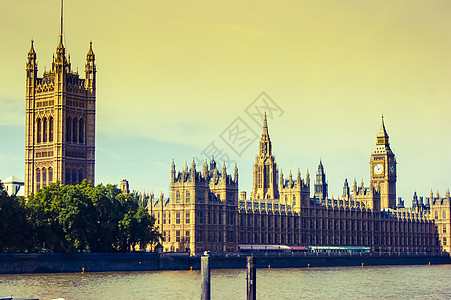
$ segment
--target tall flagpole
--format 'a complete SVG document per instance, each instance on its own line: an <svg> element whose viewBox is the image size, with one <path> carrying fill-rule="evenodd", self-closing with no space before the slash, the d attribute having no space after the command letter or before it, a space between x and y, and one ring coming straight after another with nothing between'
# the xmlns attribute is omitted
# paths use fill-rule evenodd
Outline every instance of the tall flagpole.
<svg viewBox="0 0 451 300"><path fill-rule="evenodd" d="M60 33L62 36L63 32L63 0L61 0L61 20L60 31L61 29Z"/></svg>

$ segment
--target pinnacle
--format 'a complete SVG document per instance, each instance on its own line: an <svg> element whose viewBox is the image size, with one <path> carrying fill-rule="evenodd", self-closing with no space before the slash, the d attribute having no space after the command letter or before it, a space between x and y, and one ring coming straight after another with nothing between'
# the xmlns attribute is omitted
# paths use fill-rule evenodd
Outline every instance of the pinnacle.
<svg viewBox="0 0 451 300"><path fill-rule="evenodd" d="M385 128L384 119L383 115L382 114L381 122L381 126L379 131L377 137L388 137L388 135Z"/></svg>

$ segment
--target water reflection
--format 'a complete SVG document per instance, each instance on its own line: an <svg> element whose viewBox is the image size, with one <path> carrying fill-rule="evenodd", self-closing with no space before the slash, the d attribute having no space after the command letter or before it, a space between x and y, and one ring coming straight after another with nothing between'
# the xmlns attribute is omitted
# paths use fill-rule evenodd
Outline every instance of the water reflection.
<svg viewBox="0 0 451 300"><path fill-rule="evenodd" d="M395 298L403 299L422 298L442 299L451 298L451 265L442 265L438 266L405 266L313 268L307 269L257 269L257 299L339 299L347 298L356 299ZM85 273L53 274L0 275L0 296L32 297L42 299L52 299L56 298L77 299L200 299L200 271L155 271L148 272ZM246 299L246 270L242 269L211 270L212 299Z"/></svg>

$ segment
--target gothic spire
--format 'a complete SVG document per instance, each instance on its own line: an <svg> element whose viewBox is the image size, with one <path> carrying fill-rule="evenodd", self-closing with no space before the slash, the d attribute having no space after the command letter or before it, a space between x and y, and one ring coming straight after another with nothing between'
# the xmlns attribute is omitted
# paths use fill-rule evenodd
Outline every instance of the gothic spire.
<svg viewBox="0 0 451 300"><path fill-rule="evenodd" d="M279 180L280 188L283 188L284 187L283 182L283 173L282 169L280 169L280 173Z"/></svg>
<svg viewBox="0 0 451 300"><path fill-rule="evenodd" d="M263 135L265 135L269 137L267 123L266 111L265 110L264 117L263 131Z"/></svg>
<svg viewBox="0 0 451 300"><path fill-rule="evenodd" d="M34 49L34 41L35 40L31 39L31 45L28 55L29 57L36 54L35 50Z"/></svg>
<svg viewBox="0 0 451 300"><path fill-rule="evenodd" d="M264 156L271 156L271 143L268 131L267 120L266 113L266 111L264 115L263 130L262 135L260 141L260 146L259 153L261 157Z"/></svg>
<svg viewBox="0 0 451 300"><path fill-rule="evenodd" d="M36 53L34 49L34 41L32 38L31 42L31 46L28 54L27 69L31 70L36 69L37 69L36 58Z"/></svg>
<svg viewBox="0 0 451 300"><path fill-rule="evenodd" d="M381 122L381 126L379 131L377 135L378 144L388 144L388 139L389 137L386 130L384 122L384 118L382 114Z"/></svg>

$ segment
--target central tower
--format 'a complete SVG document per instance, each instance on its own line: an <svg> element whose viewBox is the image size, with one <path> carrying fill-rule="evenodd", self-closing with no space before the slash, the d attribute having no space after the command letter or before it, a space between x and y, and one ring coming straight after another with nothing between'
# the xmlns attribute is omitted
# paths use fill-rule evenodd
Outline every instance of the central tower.
<svg viewBox="0 0 451 300"><path fill-rule="evenodd" d="M253 187L251 197L251 199L279 199L279 192L277 182L278 175L277 166L274 156L272 154L272 147L268 131L266 113L264 115L263 132L260 141L259 148L259 152L256 158L253 171Z"/></svg>
<svg viewBox="0 0 451 300"><path fill-rule="evenodd" d="M87 179L94 183L95 159L95 123L96 101L96 73L95 56L93 52L91 42L87 54L85 68L85 79L80 78L79 73L71 70L70 55L67 59L63 42L63 36L61 32L55 55L53 57L52 70L43 73L42 78L38 78L37 58L32 39L26 66L26 126L25 149L25 196L36 192L41 188L53 182L58 181L63 184L79 184L83 179Z"/></svg>
<svg viewBox="0 0 451 300"><path fill-rule="evenodd" d="M390 148L389 141L389 137L385 128L383 116L382 117L381 126L377 136L377 143L375 149L371 155L370 166L370 173L371 185L380 195L380 209L391 208L396 208L396 160L394 154Z"/></svg>

